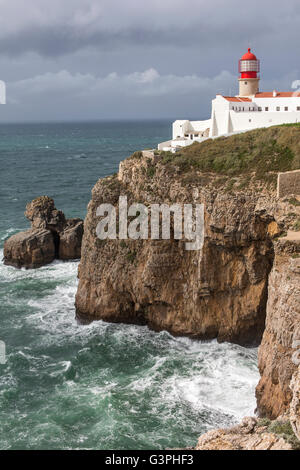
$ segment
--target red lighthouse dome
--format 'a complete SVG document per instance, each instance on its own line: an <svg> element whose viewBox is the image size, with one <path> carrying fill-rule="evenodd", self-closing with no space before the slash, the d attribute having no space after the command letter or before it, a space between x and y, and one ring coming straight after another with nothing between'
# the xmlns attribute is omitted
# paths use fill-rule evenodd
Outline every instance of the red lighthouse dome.
<svg viewBox="0 0 300 470"><path fill-rule="evenodd" d="M251 48L248 48L248 52L246 53L242 56L241 60L257 60L257 57L251 52Z"/></svg>
<svg viewBox="0 0 300 470"><path fill-rule="evenodd" d="M250 48L248 48L248 52L243 55L239 62L239 73L241 74L240 78L242 79L257 78L257 74L259 73L260 69L260 62L254 54L252 53Z"/></svg>

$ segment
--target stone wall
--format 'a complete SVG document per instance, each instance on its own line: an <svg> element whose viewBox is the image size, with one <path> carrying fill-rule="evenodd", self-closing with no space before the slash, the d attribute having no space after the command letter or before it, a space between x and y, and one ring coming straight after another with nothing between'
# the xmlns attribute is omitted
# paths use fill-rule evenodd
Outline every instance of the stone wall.
<svg viewBox="0 0 300 470"><path fill-rule="evenodd" d="M300 195L300 170L294 170L296 171L291 171L283 173L279 173L278 175L277 190L277 196L279 197L283 197L292 194L296 195Z"/></svg>

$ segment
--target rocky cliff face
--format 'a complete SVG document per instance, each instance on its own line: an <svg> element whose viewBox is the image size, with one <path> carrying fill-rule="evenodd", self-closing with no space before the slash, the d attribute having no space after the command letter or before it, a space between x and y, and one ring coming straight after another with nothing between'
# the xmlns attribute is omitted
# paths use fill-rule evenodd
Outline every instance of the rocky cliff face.
<svg viewBox="0 0 300 470"><path fill-rule="evenodd" d="M216 338L221 341L231 341L243 344L258 344L264 331L268 277L273 261L273 246L268 228L273 217L260 216L259 207L266 196L254 192L243 191L233 194L225 191L224 184L216 188L213 175L203 178L203 186L183 182L180 173L171 173L157 157L131 158L121 163L119 175L98 181L93 190L86 219L79 275L79 284L76 300L77 315L82 318L146 324L156 330L166 329L173 334L205 339ZM100 241L96 235L96 226L99 221L95 211L101 203L110 203L117 207L119 195L128 196L128 204L138 201L146 203L203 203L205 207L205 241L202 251L186 251L184 241L170 240L130 240L122 241L114 240Z"/></svg>
<svg viewBox="0 0 300 470"><path fill-rule="evenodd" d="M274 418L288 411L293 394L291 387L291 380L300 363L300 244L296 241L284 239L275 242L275 257L273 267L269 277L269 281L266 326L259 352L259 369L262 376L256 391L259 412L263 415Z"/></svg>

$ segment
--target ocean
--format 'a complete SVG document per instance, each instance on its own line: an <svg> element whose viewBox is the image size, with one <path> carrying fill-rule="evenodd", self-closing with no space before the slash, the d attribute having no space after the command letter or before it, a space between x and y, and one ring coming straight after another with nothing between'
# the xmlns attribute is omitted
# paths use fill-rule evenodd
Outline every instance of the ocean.
<svg viewBox="0 0 300 470"><path fill-rule="evenodd" d="M56 262L36 270L17 270L0 262L0 340L6 343L6 364L0 364L0 449L158 449L193 446L200 435L210 429L228 426L237 422L245 415L253 414L255 407L254 389L258 381L257 351L226 343L192 341L186 338L175 338L166 332L154 333L146 327L95 322L89 325L79 325L75 319L74 298L76 290L78 262ZM13 124L0 126L0 164L1 174L0 197L0 256L2 261L4 240L11 235L30 226L24 216L25 204L41 194L53 197L57 208L63 210L67 217L84 217L93 185L100 178L118 171L119 162L136 150L155 147L157 143L170 138L171 121L140 121L134 122L53 123L49 124Z"/></svg>

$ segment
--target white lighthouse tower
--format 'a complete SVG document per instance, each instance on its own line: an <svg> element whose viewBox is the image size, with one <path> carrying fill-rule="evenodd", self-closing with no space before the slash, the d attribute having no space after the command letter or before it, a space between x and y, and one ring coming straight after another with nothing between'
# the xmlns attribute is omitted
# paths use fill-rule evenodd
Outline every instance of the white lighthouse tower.
<svg viewBox="0 0 300 470"><path fill-rule="evenodd" d="M260 62L254 54L252 53L250 48L248 48L248 52L242 56L239 62L239 71L240 75L239 79L239 96L242 97L255 96L259 91L259 85L260 77L259 79L260 66Z"/></svg>

